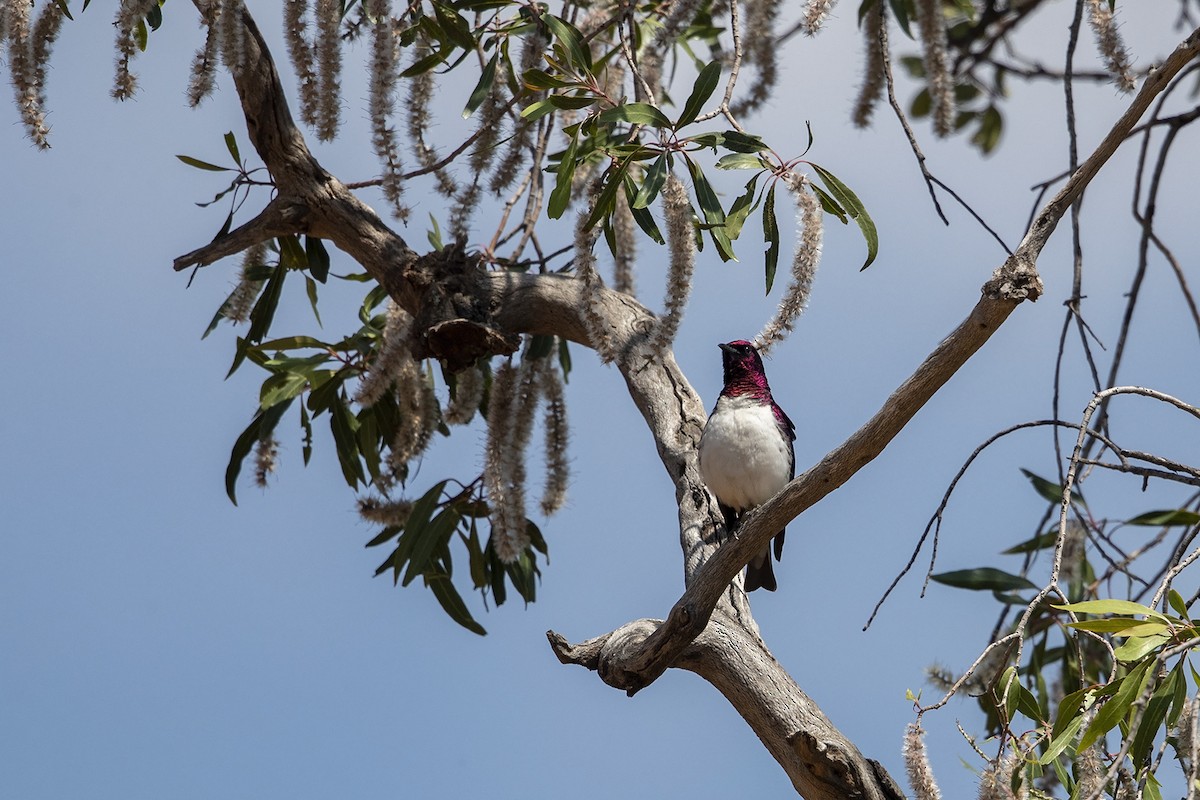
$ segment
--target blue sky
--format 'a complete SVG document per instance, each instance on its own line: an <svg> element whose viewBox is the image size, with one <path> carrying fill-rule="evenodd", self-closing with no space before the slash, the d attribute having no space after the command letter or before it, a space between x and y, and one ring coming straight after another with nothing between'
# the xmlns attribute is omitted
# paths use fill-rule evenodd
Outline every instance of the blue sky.
<svg viewBox="0 0 1200 800"><path fill-rule="evenodd" d="M327 441L319 437L313 465L301 468L299 434L283 440L283 469L267 492L242 482L237 509L223 495L228 450L253 410L258 388L249 368L224 382L234 342L227 329L203 342L199 336L234 279L234 262L203 269L190 289L170 260L212 238L225 210L196 208L220 189L219 179L180 164L174 153L221 161L226 130L246 141L229 81L198 113L182 97L195 38L190 10L167 8L167 24L137 63L143 90L133 103L110 102L112 26L99 6L65 26L49 79L53 150L34 152L10 108L0 135L6 191L0 194L6 273L0 296L0 333L9 344L0 421L0 795L16 798L411 797L559 797L568 785L577 797L787 795L788 780L722 697L692 674L673 671L633 700L553 658L543 635L550 627L578 641L642 616L663 616L682 590L672 489L618 374L577 347L568 393L574 478L568 509L544 525L552 554L534 606L475 612L490 634L481 639L450 623L427 592L370 578L383 554L361 547L375 532L358 519ZM772 651L850 739L900 777L899 742L926 664L964 668L984 644L995 614L990 599L935 586L919 601L919 577L909 576L868 633L860 630L877 598L900 568L956 469L980 441L1008 424L1049 417L1053 356L1070 281L1069 236L1062 227L1041 260L1047 297L1021 309L875 463L791 525L778 594L754 597L755 612ZM963 212L947 203L951 228L938 223L896 122L881 108L874 131L859 132L846 123L858 72L853 7L844 5L821 38L788 43L779 95L761 125L780 148L810 120L817 138L810 156L857 189L881 228L881 257L865 274L858 231L830 223L811 309L767 365L776 397L798 424L797 466L810 464L854 431L968 310L1003 253ZM1065 165L1058 86L1012 87L1036 111L1013 117L999 153L983 162L961 142L925 143L931 166L1015 245L1030 208L1030 188ZM997 446L964 481L947 517L938 569L1006 563L994 554L1031 534L1043 507L1017 469L1055 473L1045 433L1029 433ZM749 242L742 263L722 265L706 250L676 355L708 404L720 387L717 342L752 336L774 309ZM1110 346L1137 245L1127 209L1134 151L1130 146L1087 194L1088 319ZM1124 379L1200 402L1195 342L1161 262L1153 266ZM315 151L345 181L373 175L361 78L348 74L342 139ZM1188 460L1200 438L1178 418L1127 400L1129 445ZM954 719L972 729L971 705L958 701L928 719L935 768L950 795L971 785ZM414 485L478 468L482 433L474 428L435 446ZM1105 86L1080 92L1081 148L1087 152L1124 102ZM1125 516L1169 503L1174 495L1113 482L1097 513ZM665 259L647 246L637 268L643 302L658 305ZM1073 419L1091 398L1078 357L1071 358L1062 408ZM356 297L329 289L326 331L348 330ZM1179 152L1167 192L1179 202L1197 182L1197 162ZM1125 21L1141 63L1151 59L1154 23ZM299 297L275 324L280 334L313 328ZM419 206L406 237L421 244L428 206ZM277 37L277 11L254 4L264 31ZM1046 25L1042 50L1051 55L1066 21ZM1164 202L1165 230L1195 207ZM464 95L447 100L449 140ZM1193 265L1195 241L1173 241Z"/></svg>

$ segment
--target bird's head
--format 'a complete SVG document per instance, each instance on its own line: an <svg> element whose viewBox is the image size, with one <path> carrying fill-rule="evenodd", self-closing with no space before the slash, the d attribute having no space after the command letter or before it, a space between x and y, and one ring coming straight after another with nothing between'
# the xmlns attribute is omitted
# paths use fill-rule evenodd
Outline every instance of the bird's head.
<svg viewBox="0 0 1200 800"><path fill-rule="evenodd" d="M769 390L761 357L756 347L751 342L744 340L737 340L718 345L722 352L725 390L726 394L761 393Z"/></svg>

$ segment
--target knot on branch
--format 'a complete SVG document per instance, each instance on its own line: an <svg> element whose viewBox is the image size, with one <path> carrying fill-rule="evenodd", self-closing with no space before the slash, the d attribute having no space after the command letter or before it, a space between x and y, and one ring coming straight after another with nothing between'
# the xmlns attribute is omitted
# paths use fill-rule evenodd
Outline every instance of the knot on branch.
<svg viewBox="0 0 1200 800"><path fill-rule="evenodd" d="M635 663L642 654L644 641L659 627L660 621L641 619L626 624L611 633L600 650L597 672L602 681L613 687L624 690L631 696L650 682L630 666Z"/></svg>
<svg viewBox="0 0 1200 800"><path fill-rule="evenodd" d="M455 319L434 324L424 332L421 357L431 356L443 361L451 372L458 372L474 364L479 358L497 355L512 355L520 346L520 336L513 334L507 334L483 324L463 319Z"/></svg>
<svg viewBox="0 0 1200 800"><path fill-rule="evenodd" d="M903 793L887 773L873 764L866 764L873 774L865 775L858 773L858 767L867 763L858 753L849 753L837 741L820 739L804 728L791 736L790 743L794 752L802 760L813 779L829 788L829 796L838 796L848 798L864 798L879 797L881 793L890 800L903 800ZM887 780L881 780L876 771L882 771Z"/></svg>
<svg viewBox="0 0 1200 800"><path fill-rule="evenodd" d="M1043 292L1043 286L1034 261L1018 252L1010 257L994 272L992 278L981 288L984 296L997 300L1005 300L1017 303L1027 300L1036 301Z"/></svg>
<svg viewBox="0 0 1200 800"><path fill-rule="evenodd" d="M413 259L405 267L405 278L412 291L419 297L418 312L414 322L416 330L421 331L414 349L416 358L434 357L444 361L451 371L461 371L482 357L513 354L520 345L520 336L498 330L489 322L493 311L491 289L485 269L479 256L465 251L461 242Z"/></svg>

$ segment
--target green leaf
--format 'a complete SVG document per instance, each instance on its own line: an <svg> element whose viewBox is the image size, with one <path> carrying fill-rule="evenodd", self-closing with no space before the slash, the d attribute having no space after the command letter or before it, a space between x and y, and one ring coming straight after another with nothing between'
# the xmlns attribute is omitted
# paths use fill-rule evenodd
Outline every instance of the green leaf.
<svg viewBox="0 0 1200 800"><path fill-rule="evenodd" d="M911 30L909 21L914 15L915 10L911 0L889 0L889 4L892 9L895 18L904 32L910 39L914 38Z"/></svg>
<svg viewBox="0 0 1200 800"><path fill-rule="evenodd" d="M350 412L344 400L339 397L330 405L331 417L331 428L339 461L345 481L352 490L361 482L365 483L366 479L360 459L356 435L358 424L357 419Z"/></svg>
<svg viewBox="0 0 1200 800"><path fill-rule="evenodd" d="M225 483L227 494L233 504L237 506L236 491L236 483L243 461L249 454L255 443L271 434L289 406L291 401L286 401L265 410L260 410L254 417L251 422L234 443L225 477Z"/></svg>
<svg viewBox="0 0 1200 800"><path fill-rule="evenodd" d="M1115 681L1119 686L1115 693L1099 709L1080 741L1077 751L1083 752L1110 730L1118 725L1125 717L1134 701L1140 693L1145 680L1150 679L1149 669L1152 661L1144 661L1132 669L1128 675Z"/></svg>
<svg viewBox="0 0 1200 800"><path fill-rule="evenodd" d="M231 168L219 166L190 156L180 154L176 154L176 158L188 165L198 169L210 171L237 171Z"/></svg>
<svg viewBox="0 0 1200 800"><path fill-rule="evenodd" d="M764 169L766 166L761 156L751 153L730 153L720 158L715 165L718 169L726 170L749 169Z"/></svg>
<svg viewBox="0 0 1200 800"><path fill-rule="evenodd" d="M772 183L767 192L763 207L763 230L764 240L768 244L765 254L765 276L766 294L770 294L776 274L780 249L780 243L779 230L775 212L775 194L776 184Z"/></svg>
<svg viewBox="0 0 1200 800"><path fill-rule="evenodd" d="M541 18L555 38L562 46L562 52L569 64L579 71L590 73L592 69L592 60L590 51L580 31L569 23L549 13L542 13Z"/></svg>
<svg viewBox="0 0 1200 800"><path fill-rule="evenodd" d="M550 219L557 219L561 217L569 205L576 162L576 156L579 146L579 132L577 131L562 156L556 171L556 184L550 195L547 208L547 213Z"/></svg>
<svg viewBox="0 0 1200 800"><path fill-rule="evenodd" d="M1181 660L1156 689L1147 704L1133 741L1130 753L1133 763L1140 764L1146 761L1157 734L1166 719L1175 691L1176 682L1182 679L1182 662Z"/></svg>
<svg viewBox="0 0 1200 800"><path fill-rule="evenodd" d="M953 571L930 576L933 581L958 588L974 590L1009 591L1013 590L1036 589L1036 585L1024 577L1008 573L990 566L972 569Z"/></svg>
<svg viewBox="0 0 1200 800"><path fill-rule="evenodd" d="M1114 655L1120 662L1138 662L1163 645L1170 643L1174 638L1169 634L1161 633L1142 637L1132 637L1114 650Z"/></svg>
<svg viewBox="0 0 1200 800"><path fill-rule="evenodd" d="M522 82L525 87L534 91L541 91L550 89L576 87L580 86L579 82L565 80L539 69L528 69L522 75Z"/></svg>
<svg viewBox="0 0 1200 800"><path fill-rule="evenodd" d="M668 155L664 152L655 159L647 170L642 184L636 196L630 204L631 209L646 209L657 196L664 183L669 170Z"/></svg>
<svg viewBox="0 0 1200 800"><path fill-rule="evenodd" d="M1151 526L1158 527L1181 526L1191 526L1200 523L1200 514L1186 509L1178 509L1174 510L1164 510L1147 512L1125 522L1129 525Z"/></svg>
<svg viewBox="0 0 1200 800"><path fill-rule="evenodd" d="M308 466L310 461L313 447L313 432L311 422L308 411L304 404L300 404L300 422L303 433L302 444L302 454L304 466Z"/></svg>
<svg viewBox="0 0 1200 800"><path fill-rule="evenodd" d="M1048 532L1041 534L1003 551L1002 554L1022 554L1032 552L1043 549L1053 548L1057 542L1058 535L1056 529Z"/></svg>
<svg viewBox="0 0 1200 800"><path fill-rule="evenodd" d="M683 110L674 128L677 130L694 121L707 101L711 97L719 82L721 71L720 62L714 61L706 65L699 73L693 86L691 93L684 105Z"/></svg>
<svg viewBox="0 0 1200 800"><path fill-rule="evenodd" d="M308 383L308 379L305 375L287 372L273 375L262 384L260 392L260 408L265 410L274 406L283 401L290 400L303 392Z"/></svg>
<svg viewBox="0 0 1200 800"><path fill-rule="evenodd" d="M1073 716L1060 733L1057 728L1047 749L1038 759L1038 763L1045 765L1050 763L1072 743L1082 726L1084 719L1082 715Z"/></svg>
<svg viewBox="0 0 1200 800"><path fill-rule="evenodd" d="M451 506L447 506L443 510L418 532L419 537L414 546L407 571L400 585L406 586L417 576L428 571L432 555L446 545L461 519L461 515Z"/></svg>
<svg viewBox="0 0 1200 800"><path fill-rule="evenodd" d="M476 43L472 35L470 26L465 19L450 7L436 1L432 4L438 24L449 40L464 50L472 51L476 48Z"/></svg>
<svg viewBox="0 0 1200 800"><path fill-rule="evenodd" d="M735 199L726 218L726 232L731 240L737 240L748 216L753 212L757 205L754 200L757 188L757 182L762 173L757 173L746 183L744 193Z"/></svg>
<svg viewBox="0 0 1200 800"><path fill-rule="evenodd" d="M876 259L879 244L877 228L862 203L854 192L834 175L818 165L810 162L810 164L820 177L825 186L846 212L859 226L867 246L867 257L860 270L866 269Z"/></svg>
<svg viewBox="0 0 1200 800"><path fill-rule="evenodd" d="M426 581L436 599L449 616L456 622L468 630L479 635L486 635L486 631L479 623L474 620L456 588L448 577L441 575L426 576Z"/></svg>
<svg viewBox="0 0 1200 800"><path fill-rule="evenodd" d="M638 189L631 176L627 173L623 179L627 204L635 221L644 233L660 245L666 243L652 214L645 208L634 207L634 202Z"/></svg>
<svg viewBox="0 0 1200 800"><path fill-rule="evenodd" d="M1028 470L1022 468L1020 472L1028 478L1039 495L1054 504L1061 504L1063 496L1063 487L1059 484L1052 482L1037 475ZM1079 504L1083 509L1088 508L1081 495L1072 489L1071 502Z"/></svg>
<svg viewBox="0 0 1200 800"><path fill-rule="evenodd" d="M235 135L231 130L224 135L224 141L228 151L233 159L235 164L241 164L240 154Z"/></svg>
<svg viewBox="0 0 1200 800"><path fill-rule="evenodd" d="M145 52L148 45L148 34L149 34L145 20L141 18L138 22L133 34L136 45L141 52Z"/></svg>
<svg viewBox="0 0 1200 800"><path fill-rule="evenodd" d="M327 282L331 262L330 256L321 239L307 234L305 240L305 252L309 271L313 278L322 284Z"/></svg>
<svg viewBox="0 0 1200 800"><path fill-rule="evenodd" d="M1173 587L1168 594L1168 601L1170 606L1184 620L1190 621L1190 615L1186 603L1178 592Z"/></svg>
<svg viewBox="0 0 1200 800"><path fill-rule="evenodd" d="M604 174L605 184L596 199L594 208L585 223L588 228L594 227L605 217L612 213L615 207L616 193L624 184L624 178L627 172L633 156L629 156L618 164L610 165Z"/></svg>
<svg viewBox="0 0 1200 800"><path fill-rule="evenodd" d="M494 82L499 54L497 51L483 69L479 80L471 94L462 113L464 119L469 118L491 92Z"/></svg>
<svg viewBox="0 0 1200 800"><path fill-rule="evenodd" d="M388 526L364 545L365 548L371 548L387 542L396 537L404 529L394 526Z"/></svg>
<svg viewBox="0 0 1200 800"><path fill-rule="evenodd" d="M1146 624L1144 620L1135 619L1127 617L1114 617L1110 618L1094 619L1067 623L1068 627L1076 629L1097 632L1117 633L1140 627ZM1159 629L1165 627L1164 623L1156 623Z"/></svg>
<svg viewBox="0 0 1200 800"><path fill-rule="evenodd" d="M453 45L447 44L441 47L435 52L419 60L400 73L402 78L409 78L426 73L446 60L449 55L454 51Z"/></svg>
<svg viewBox="0 0 1200 800"><path fill-rule="evenodd" d="M837 217L842 224L848 224L849 217L845 209L827 192L815 184L810 184L817 196L821 204L823 210L827 213Z"/></svg>
<svg viewBox="0 0 1200 800"><path fill-rule="evenodd" d="M318 294L316 282L312 277L305 275L306 289L306 294L308 299L316 321L319 327L323 327L318 307Z"/></svg>
<svg viewBox="0 0 1200 800"><path fill-rule="evenodd" d="M602 123L617 122L625 122L638 125L650 125L656 127L671 128L672 124L670 120L664 113L654 106L644 102L631 102L604 110L598 116L598 121Z"/></svg>
<svg viewBox="0 0 1200 800"><path fill-rule="evenodd" d="M730 130L723 133L721 144L727 149L735 152L746 153L755 153L764 151L769 149L765 142L758 136Z"/></svg>
<svg viewBox="0 0 1200 800"><path fill-rule="evenodd" d="M730 240L725 230L725 215L718 198L700 167L692 159L684 157L692 179L702 218L717 249L719 255L723 261L736 260Z"/></svg>
<svg viewBox="0 0 1200 800"><path fill-rule="evenodd" d="M1132 601L1115 599L1101 599L1084 601L1066 604L1054 604L1054 608L1075 612L1099 615L1104 614L1132 615L1137 614L1145 615L1149 618L1154 618L1164 621L1168 621L1166 617L1152 608Z"/></svg>
<svg viewBox="0 0 1200 800"><path fill-rule="evenodd" d="M273 271L250 314L250 326L245 338L248 342L255 343L260 342L268 333L281 296L282 287L287 270L280 264Z"/></svg>

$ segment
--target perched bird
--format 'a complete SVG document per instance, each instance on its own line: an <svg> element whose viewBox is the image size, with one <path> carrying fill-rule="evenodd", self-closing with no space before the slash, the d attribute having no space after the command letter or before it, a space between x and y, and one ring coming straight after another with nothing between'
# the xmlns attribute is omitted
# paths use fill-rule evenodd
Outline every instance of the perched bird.
<svg viewBox="0 0 1200 800"><path fill-rule="evenodd" d="M699 446L699 465L702 478L716 497L728 530L732 532L742 515L768 500L795 476L794 448L795 426L771 395L760 354L752 343L741 340L718 345L722 351L724 386L704 429ZM747 593L760 587L774 592L777 585L768 548L748 563L744 586ZM781 558L785 530L774 536L775 559Z"/></svg>

